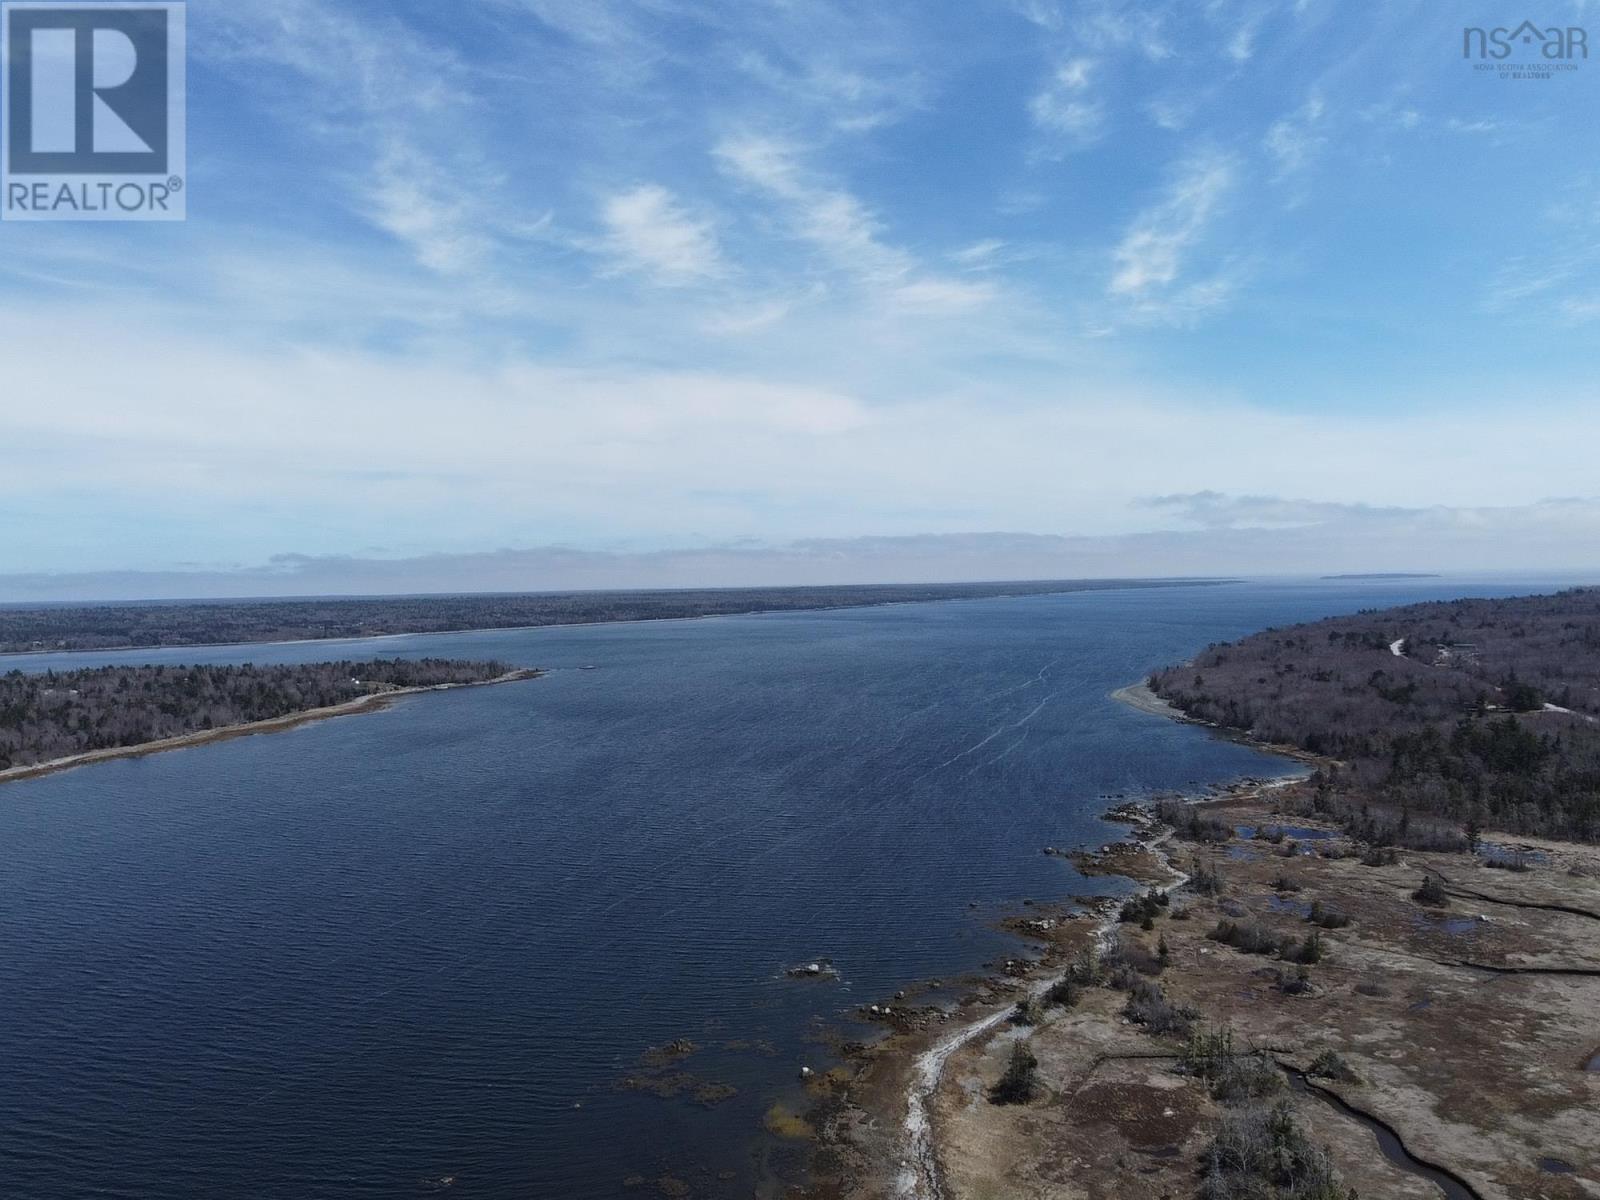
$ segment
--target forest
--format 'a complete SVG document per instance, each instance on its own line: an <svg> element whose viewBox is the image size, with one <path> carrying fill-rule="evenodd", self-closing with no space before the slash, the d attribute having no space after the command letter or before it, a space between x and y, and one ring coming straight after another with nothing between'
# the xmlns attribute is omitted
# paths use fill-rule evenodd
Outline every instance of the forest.
<svg viewBox="0 0 1600 1200"><path fill-rule="evenodd" d="M1320 793L1329 804L1381 806L1407 822L1412 814L1442 818L1468 829L1485 826L1593 841L1600 833L1600 589L1586 588L1542 596L1419 604L1267 631L1231 644L1211 646L1190 663L1158 671L1148 679L1152 689L1191 717L1240 732L1259 742L1290 745L1343 764L1320 779Z"/></svg>
<svg viewBox="0 0 1600 1200"><path fill-rule="evenodd" d="M474 683L495 679L511 671L504 663L425 659L416 661L344 661L282 666L228 665L111 667L32 674L12 672L0 676L0 769L23 767L93 751L132 747L167 738L282 717L405 688Z"/></svg>
<svg viewBox="0 0 1600 1200"><path fill-rule="evenodd" d="M93 604L87 605L0 606L0 653L227 644L592 623L701 617L755 612L857 607L937 600L995 598L1212 581L1166 581L1099 580L995 583L547 593L408 597Z"/></svg>

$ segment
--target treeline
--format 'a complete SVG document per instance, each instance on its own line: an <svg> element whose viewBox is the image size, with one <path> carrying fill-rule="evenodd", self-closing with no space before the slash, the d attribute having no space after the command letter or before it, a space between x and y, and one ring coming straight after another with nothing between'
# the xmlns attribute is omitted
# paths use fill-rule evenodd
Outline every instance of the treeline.
<svg viewBox="0 0 1600 1200"><path fill-rule="evenodd" d="M36 674L12 672L0 676L0 769L31 765L93 751L131 747L167 738L229 726L283 717L403 688L480 682L501 677L512 669L502 663L427 659L415 661L344 661L282 666L160 666L114 667Z"/></svg>
<svg viewBox="0 0 1600 1200"><path fill-rule="evenodd" d="M1406 814L1431 815L1457 822L1592 840L1600 835L1600 588L1544 596L1421 604L1264 632L1234 644L1211 646L1190 664L1155 672L1151 688L1193 717L1338 760L1346 767L1324 780L1318 794L1333 805L1373 800Z"/></svg>
<svg viewBox="0 0 1600 1200"><path fill-rule="evenodd" d="M993 598L1133 587L1174 586L1172 582L1101 580L1040 582L559 593L318 600L288 600L24 607L0 607L0 653L225 644L642 620L673 619L758 612L871 606L929 600Z"/></svg>

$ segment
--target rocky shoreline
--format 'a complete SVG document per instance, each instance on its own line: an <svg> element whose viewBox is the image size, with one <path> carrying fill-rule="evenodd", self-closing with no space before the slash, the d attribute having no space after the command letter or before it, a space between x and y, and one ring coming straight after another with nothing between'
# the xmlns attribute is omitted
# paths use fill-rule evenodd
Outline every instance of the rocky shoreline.
<svg viewBox="0 0 1600 1200"><path fill-rule="evenodd" d="M942 1182L936 1131L928 1106L952 1054L1003 1026L1020 1002L1043 995L1084 952L1102 945L1115 930L1122 897L1080 895L1067 904L1027 905L1028 910L1001 918L1000 927L1032 942L1036 957L1020 956L999 961L990 974L968 980L969 989L954 1007L871 1005L866 1015L888 1027L889 1035L877 1043L846 1045L849 1076L836 1076L811 1117L819 1137L813 1180L803 1193L807 1200L890 1196L942 1200L947 1194ZM1170 836L1142 805L1123 801L1102 814L1103 819L1132 825L1131 837L1093 851L1044 848L1045 853L1069 859L1086 876L1119 876L1171 891L1189 879L1159 848ZM891 1125L897 1107L905 1109L896 1132Z"/></svg>
<svg viewBox="0 0 1600 1200"><path fill-rule="evenodd" d="M1196 1030L1223 1029L1285 1082L1271 1093L1326 1152L1331 1167L1363 1196L1580 1197L1600 1195L1600 1147L1584 1131L1600 1098L1600 1073L1580 1069L1600 1042L1600 923L1580 914L1600 908L1600 851L1554 842L1528 848L1544 860L1536 871L1487 870L1488 860L1443 852L1370 853L1314 811L1313 789L1298 780L1233 784L1190 802L1206 816L1193 841L1139 804L1120 804L1103 816L1132 826L1129 838L1092 850L1043 849L1071 860L1086 875L1122 875L1169 899L1132 922L1116 898L1079 897L1073 906L1034 905L1005 919L1005 927L1034 943L1036 956L1007 960L949 1008L882 1006L887 1037L847 1053L846 1068L815 1089L812 1200L953 1200L961 1196L1168 1197L1195 1195L1207 1148L1218 1130L1268 1101L1235 1109L1181 1064ZM1101 979L1085 983L1072 1003L1025 1014L1091 954L1119 956L1122 988ZM989 1097L1019 1044L1038 1062L1039 1096L1025 1105L996 1105ZM1452 880L1445 910L1427 909L1411 894L1430 873ZM1158 997L1174 1028L1157 1032L1134 1018L1137 997ZM1258 929L1269 954L1239 950L1228 929ZM1353 1063L1348 1080L1313 1077L1315 1064ZM1085 1111L1085 1093L1102 1102Z"/></svg>

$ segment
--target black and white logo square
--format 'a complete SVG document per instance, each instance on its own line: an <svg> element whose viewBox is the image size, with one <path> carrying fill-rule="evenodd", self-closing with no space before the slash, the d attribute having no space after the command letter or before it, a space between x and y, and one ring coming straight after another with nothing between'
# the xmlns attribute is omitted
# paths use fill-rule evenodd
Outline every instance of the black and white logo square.
<svg viewBox="0 0 1600 1200"><path fill-rule="evenodd" d="M183 0L157 2L69 3L52 0L5 0L0 5L1 96L6 111L0 127L0 215L9 220L182 220L186 215L186 14Z"/></svg>

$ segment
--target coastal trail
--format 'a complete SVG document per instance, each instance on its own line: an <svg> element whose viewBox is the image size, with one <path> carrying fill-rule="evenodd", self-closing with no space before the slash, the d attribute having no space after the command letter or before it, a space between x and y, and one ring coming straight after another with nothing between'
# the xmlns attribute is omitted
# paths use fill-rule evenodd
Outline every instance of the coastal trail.
<svg viewBox="0 0 1600 1200"><path fill-rule="evenodd" d="M942 1083L947 1065L958 1051L1004 1024L1014 1011L1015 1003L1009 1003L971 1022L934 1044L915 1059L907 1096L903 1132L905 1152L896 1182L896 1194L908 1200L947 1200L934 1137L932 1101ZM1156 837L1131 839L1144 849L1163 858L1174 878L1153 890L1168 896L1189 883L1191 876L1179 870L1161 849L1174 836L1170 830ZM1106 916L1095 929L1094 944L1102 949L1110 944L1119 922L1114 912ZM1034 982L1028 991L1029 998L1038 999L1066 975L1062 970Z"/></svg>

